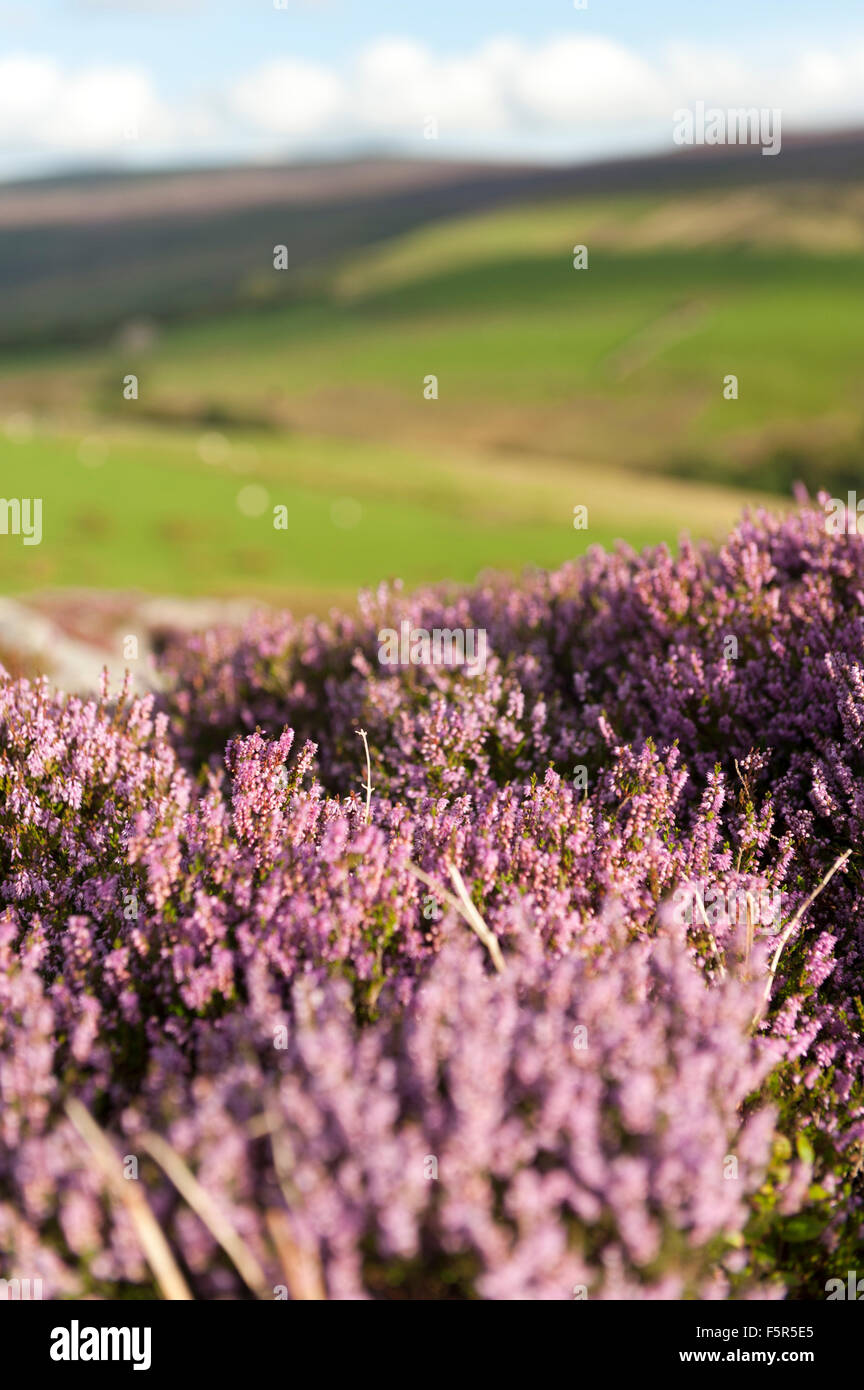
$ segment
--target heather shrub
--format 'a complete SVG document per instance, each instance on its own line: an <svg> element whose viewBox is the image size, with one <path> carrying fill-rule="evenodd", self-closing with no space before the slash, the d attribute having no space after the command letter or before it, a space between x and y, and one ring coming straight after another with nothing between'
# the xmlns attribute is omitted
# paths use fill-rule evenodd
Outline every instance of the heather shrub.
<svg viewBox="0 0 864 1390"><path fill-rule="evenodd" d="M721 547L603 555L510 585L492 579L463 594L367 595L358 617L302 622L262 615L241 633L213 632L169 644L161 699L68 700L41 682L3 680L0 694L0 1272L42 1276L54 1294L159 1295L130 1207L112 1179L127 1156L185 1279L197 1297L491 1298L632 1298L823 1296L825 1279L861 1251L864 1138L862 921L858 889L864 678L861 663L864 543L825 533L821 512L803 507L795 516L746 518ZM483 678L455 668L378 665L377 633L406 619L418 627L485 627L491 652ZM451 868L503 952L503 972L473 934ZM109 1163L95 1160L73 1102L82 1102L115 1152ZM729 906L770 894L781 904L779 919L741 921ZM708 882L718 903L680 920L680 892ZM368 731L374 787L367 824L358 727Z"/></svg>
<svg viewBox="0 0 864 1390"><path fill-rule="evenodd" d="M155 1127L211 1191L261 1270L263 1288L300 1294L311 1277L332 1297L572 1298L577 1285L593 1298L721 1297L728 1291L748 1204L768 1163L774 1119L766 1108L742 1120L741 1107L771 1066L771 1050L746 1033L755 998L753 983L731 977L706 990L683 939L666 935L604 951L602 962L581 951L555 961L537 944L508 958L505 976L490 975L476 945L450 921L443 948L406 1010L392 1008L366 1029L354 1018L347 982L298 980L284 1010L268 985L264 965L252 965L247 1008L217 1024L191 1023L191 1050L166 1040L152 1047L149 1070L134 1100L110 1117L123 1136L117 1154L141 1152L140 1136ZM23 961L8 1001L21 1019L3 1039L4 1082L18 1055L33 1058L9 1101L21 1122L3 1135L4 1232L13 1267L33 1257L53 1293L147 1281L127 1225L106 1200L105 1183L84 1164L52 1084L51 1013L30 960ZM163 1174L147 1173L153 1207L202 1297L243 1296L244 1286L206 1227L178 1202ZM270 1238L274 1211L282 1214L281 1244L293 1253L282 1267ZM287 1046L273 1047L282 1026Z"/></svg>

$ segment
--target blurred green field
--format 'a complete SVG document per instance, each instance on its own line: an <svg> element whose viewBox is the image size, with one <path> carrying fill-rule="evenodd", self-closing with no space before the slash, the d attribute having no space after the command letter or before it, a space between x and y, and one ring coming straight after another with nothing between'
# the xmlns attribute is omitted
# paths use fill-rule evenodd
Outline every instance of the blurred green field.
<svg viewBox="0 0 864 1390"><path fill-rule="evenodd" d="M623 532L639 547L689 526L703 533L734 520L739 503L727 490L639 477L619 469L600 476L586 467L563 471L542 458L535 461L529 481L524 465L505 460L493 469L486 459L466 455L444 461L420 451L409 453L392 445L307 436L284 439L148 427L106 428L80 436L40 432L4 445L5 495L43 497L43 543L30 547L12 535L0 543L0 584L10 593L65 586L206 595L254 594L306 610L351 601L357 589L398 577L409 587L438 580L471 581L482 569L518 570L526 566L555 566L595 543L610 546ZM589 529L573 530L573 507L588 506ZM274 508L285 506L286 529L274 528Z"/></svg>
<svg viewBox="0 0 864 1390"><path fill-rule="evenodd" d="M99 347L20 352L0 359L3 493L44 497L44 541L32 549L9 537L0 544L0 579L11 590L68 584L185 593L258 593L314 607L395 575L410 585L441 579L469 580L486 567L547 566L620 536L635 545L723 531L748 501L782 503L795 479L836 489L861 476L864 462L864 365L858 350L864 277L864 188L850 185L833 190L796 187L581 199L452 219L331 261L290 281L275 271L261 282L257 308L160 327L153 343L122 339ZM257 485L258 515L245 515L237 494ZM139 376L139 400L124 401L121 382L129 371ZM574 532L571 513L578 503L589 506L589 530ZM723 399L723 379L730 372L739 378L739 400ZM589 269L573 270L572 247L588 245ZM439 399L424 400L424 379L438 377ZM288 530L272 527L276 505L287 507Z"/></svg>

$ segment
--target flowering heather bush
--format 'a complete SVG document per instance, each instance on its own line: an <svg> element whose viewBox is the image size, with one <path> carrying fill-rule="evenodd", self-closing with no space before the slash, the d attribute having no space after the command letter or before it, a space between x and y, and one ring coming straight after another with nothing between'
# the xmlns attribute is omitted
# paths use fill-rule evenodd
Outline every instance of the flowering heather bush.
<svg viewBox="0 0 864 1390"><path fill-rule="evenodd" d="M132 1192L146 1196L180 1278L197 1297L634 1298L824 1296L824 1280L853 1262L864 1231L864 939L857 853L864 814L864 542L824 531L824 513L803 508L795 517L746 519L720 549L595 554L556 573L454 594L379 592L353 620L259 619L241 634L217 630L168 648L161 699L67 700L37 681L0 684L0 1276L43 1277L48 1295L159 1296L166 1283L144 1256ZM407 619L416 627L485 627L491 650L482 680L452 668L379 666L377 632ZM694 881L719 886L724 898L779 892L782 921L741 924L722 908L679 922L675 894ZM503 953L503 971L457 909L460 877ZM370 736L374 791L367 825L358 727Z"/></svg>

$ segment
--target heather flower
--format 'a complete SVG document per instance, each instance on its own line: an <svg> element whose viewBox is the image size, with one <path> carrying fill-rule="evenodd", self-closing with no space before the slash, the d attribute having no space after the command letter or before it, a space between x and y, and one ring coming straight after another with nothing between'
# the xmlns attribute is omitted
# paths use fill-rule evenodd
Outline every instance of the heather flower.
<svg viewBox="0 0 864 1390"><path fill-rule="evenodd" d="M98 1117L118 1155L136 1155L151 1206L201 1298L258 1294L145 1145L148 1132L163 1136L244 1243L271 1288L287 1283L292 1296L570 1298L579 1286L598 1298L775 1297L782 1283L819 1288L821 1260L857 1248L864 1209L864 927L855 860L864 821L864 540L826 533L821 510L804 505L794 516L747 516L722 545L591 554L553 573L404 596L397 585L363 597L357 615L323 621L262 614L241 633L219 630L168 644L163 697L67 699L42 682L0 680L0 1265L0 1276L25 1266L54 1294L156 1290L132 1223L66 1114L73 1095ZM485 628L490 652L482 680L451 667L382 667L376 633L405 619L415 628ZM505 957L500 975L451 903L453 865ZM708 883L721 907L677 921L679 895ZM363 796L360 727L367 733L374 788L368 825ZM780 901L779 920L732 911L747 896ZM788 1234L815 1232L797 1272ZM826 884L826 873L845 849L853 856Z"/></svg>

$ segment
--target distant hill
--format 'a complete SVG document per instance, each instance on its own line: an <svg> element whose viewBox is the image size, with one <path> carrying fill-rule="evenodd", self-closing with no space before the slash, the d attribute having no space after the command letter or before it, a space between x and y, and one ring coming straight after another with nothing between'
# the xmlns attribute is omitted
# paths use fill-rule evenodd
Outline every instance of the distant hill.
<svg viewBox="0 0 864 1390"><path fill-rule="evenodd" d="M837 182L864 179L864 131L785 139L781 155L769 159L752 147L700 147L649 157L566 167L374 159L354 162L137 174L93 174L7 185L0 192L0 349L55 342L102 341L119 325L142 316L165 320L210 313L279 296L300 297L317 272L349 252L390 239L425 224L461 214L579 195L761 185L800 180ZM274 288L272 247L288 245L291 270Z"/></svg>

